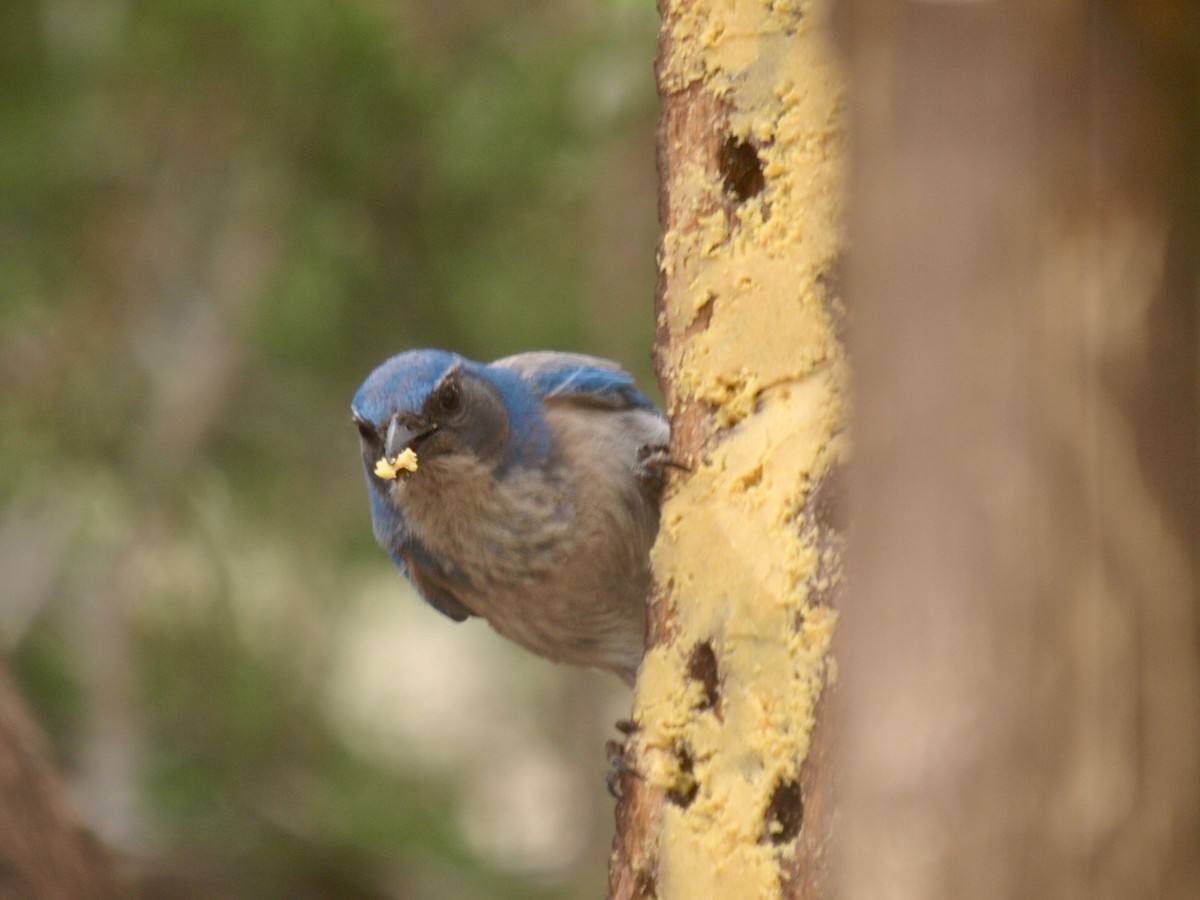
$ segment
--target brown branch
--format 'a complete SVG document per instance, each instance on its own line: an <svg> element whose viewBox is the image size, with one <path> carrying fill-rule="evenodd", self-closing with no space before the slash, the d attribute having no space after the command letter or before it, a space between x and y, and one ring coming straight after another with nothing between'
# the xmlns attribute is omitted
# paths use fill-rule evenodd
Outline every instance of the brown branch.
<svg viewBox="0 0 1200 900"><path fill-rule="evenodd" d="M38 900L102 900L119 896L113 864L104 848L81 821L51 760L46 739L27 711L6 669L0 664L0 896Z"/></svg>
<svg viewBox="0 0 1200 900"><path fill-rule="evenodd" d="M841 174L840 69L829 39L826 4L743 0L729 7L696 0L664 0L656 68L663 110L658 137L661 227L655 359L672 423L672 455L690 469L672 478L656 553L648 655L639 678L630 759L641 775L623 778L608 897L633 900L726 896L828 897L832 891L827 848L833 808L830 760L832 706L823 698L841 564L833 485L846 446L840 436L846 372L840 341L836 269L840 248Z"/></svg>

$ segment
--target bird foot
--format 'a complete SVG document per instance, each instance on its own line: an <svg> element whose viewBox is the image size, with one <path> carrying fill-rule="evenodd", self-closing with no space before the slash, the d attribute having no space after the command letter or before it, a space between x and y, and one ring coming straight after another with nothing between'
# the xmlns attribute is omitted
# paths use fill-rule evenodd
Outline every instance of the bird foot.
<svg viewBox="0 0 1200 900"><path fill-rule="evenodd" d="M604 777L605 784L609 793L619 801L623 795L622 783L626 776L639 778L643 776L627 760L629 738L639 729L636 724L628 720L620 720L616 722L616 729L623 734L622 738L607 741L605 747L609 768Z"/></svg>
<svg viewBox="0 0 1200 900"><path fill-rule="evenodd" d="M668 446L661 444L646 444L639 447L636 453L635 473L646 491L656 497L660 496L665 486L668 469L674 469L684 471L692 471L688 466L673 459L670 455Z"/></svg>

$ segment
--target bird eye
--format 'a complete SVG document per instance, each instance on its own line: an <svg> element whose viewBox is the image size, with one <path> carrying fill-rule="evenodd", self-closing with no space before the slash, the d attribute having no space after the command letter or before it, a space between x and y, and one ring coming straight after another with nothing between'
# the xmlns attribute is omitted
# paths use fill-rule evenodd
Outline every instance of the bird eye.
<svg viewBox="0 0 1200 900"><path fill-rule="evenodd" d="M379 435L372 425L359 417L355 416L354 421L360 435L363 440L374 443L379 441Z"/></svg>
<svg viewBox="0 0 1200 900"><path fill-rule="evenodd" d="M459 408L461 399L459 386L454 382L448 382L440 388L438 395L438 402L442 410L446 412L454 412Z"/></svg>

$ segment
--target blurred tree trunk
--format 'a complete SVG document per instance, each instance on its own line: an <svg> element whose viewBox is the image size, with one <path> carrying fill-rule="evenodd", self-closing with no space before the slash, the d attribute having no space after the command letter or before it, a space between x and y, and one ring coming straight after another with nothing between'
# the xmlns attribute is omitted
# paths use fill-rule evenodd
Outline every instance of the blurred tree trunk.
<svg viewBox="0 0 1200 900"><path fill-rule="evenodd" d="M1200 898L1200 676L1197 595L1197 158L1197 11L1191 2L935 3L849 0L855 132L850 287L855 313L856 409L850 576L843 629L841 867L844 896L878 898Z"/></svg>
<svg viewBox="0 0 1200 900"><path fill-rule="evenodd" d="M843 190L842 72L830 35L829 2L660 0L662 22L656 67L663 110L658 137L661 227L655 360L672 424L672 455L689 470L673 473L653 560L656 580L648 652L639 675L628 759L639 775L623 777L608 896L622 900L827 896L827 846L833 810L829 769L824 762L833 732L826 693L842 545L833 515L836 474L846 450L842 432L846 366L838 331L842 318L837 276Z"/></svg>
<svg viewBox="0 0 1200 900"><path fill-rule="evenodd" d="M28 712L4 666L0 664L0 897L26 900L98 900L119 896L113 866L105 850L81 821L50 758L48 742Z"/></svg>

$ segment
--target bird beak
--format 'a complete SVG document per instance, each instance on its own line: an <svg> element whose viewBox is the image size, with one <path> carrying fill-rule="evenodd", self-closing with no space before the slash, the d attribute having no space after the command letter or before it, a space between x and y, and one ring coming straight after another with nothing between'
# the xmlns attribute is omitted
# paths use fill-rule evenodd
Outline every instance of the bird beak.
<svg viewBox="0 0 1200 900"><path fill-rule="evenodd" d="M413 428L400 422L398 418L393 418L389 423L385 441L385 452L388 459L394 459L404 450L415 442L431 433L433 429L429 428L421 429Z"/></svg>

